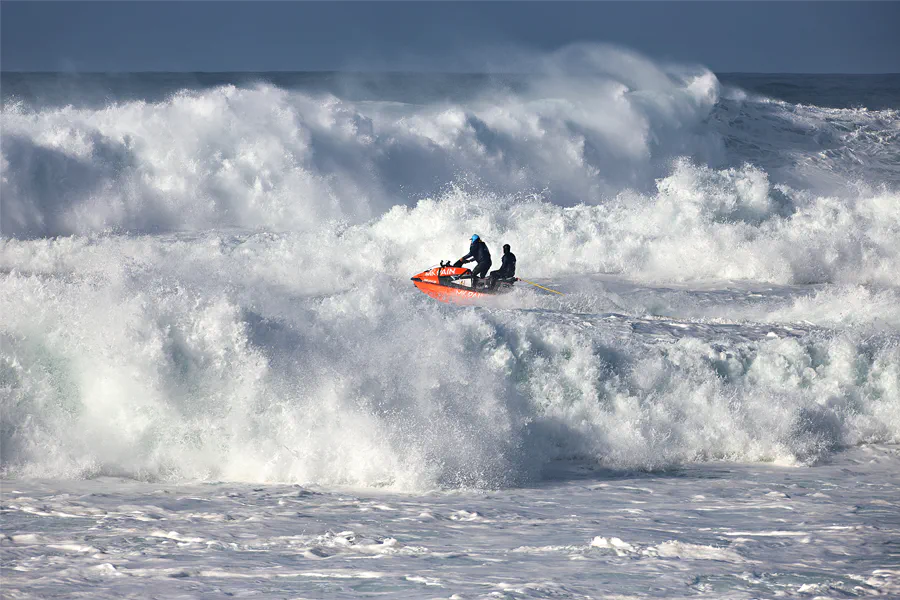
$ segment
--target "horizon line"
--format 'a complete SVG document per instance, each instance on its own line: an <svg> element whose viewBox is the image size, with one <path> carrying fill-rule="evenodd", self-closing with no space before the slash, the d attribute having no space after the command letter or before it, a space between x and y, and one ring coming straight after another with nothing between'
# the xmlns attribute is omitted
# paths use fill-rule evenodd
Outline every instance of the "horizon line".
<svg viewBox="0 0 900 600"><path fill-rule="evenodd" d="M542 73L480 71L436 71L390 70L368 71L356 70L320 69L286 70L282 69L266 70L160 70L104 71L36 70L0 69L0 74L69 75L75 76L82 75L170 75L174 74L195 75L223 75L300 74L386 75L539 75ZM845 72L811 71L806 72L792 71L717 71L709 69L715 75L797 75L806 76L810 75L831 76L873 76L900 75L900 71L894 72Z"/></svg>

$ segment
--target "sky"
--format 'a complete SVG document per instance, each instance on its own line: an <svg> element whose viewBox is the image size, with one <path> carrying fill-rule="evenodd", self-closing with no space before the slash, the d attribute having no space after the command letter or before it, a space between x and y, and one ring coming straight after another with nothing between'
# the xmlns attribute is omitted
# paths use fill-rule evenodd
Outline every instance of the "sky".
<svg viewBox="0 0 900 600"><path fill-rule="evenodd" d="M433 2L334 1L330 2L245 2L235 1L155 2L10 1L0 1L0 69L7 71L127 72L134 71L305 71L309 70L478 72L503 69L509 58L522 51L547 52L577 42L601 42L625 46L657 60L699 64L720 72L811 73L871 73L900 72L900 2L686 2L672 1L592 2Z"/></svg>

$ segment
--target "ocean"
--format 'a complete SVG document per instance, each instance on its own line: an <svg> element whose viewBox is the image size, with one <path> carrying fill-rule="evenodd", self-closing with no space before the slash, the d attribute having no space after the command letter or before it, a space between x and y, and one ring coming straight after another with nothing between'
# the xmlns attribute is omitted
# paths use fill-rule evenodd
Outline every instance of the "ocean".
<svg viewBox="0 0 900 600"><path fill-rule="evenodd" d="M577 70L550 61L536 74L295 73L133 74L3 73L0 178L0 564L5 598L775 598L900 597L900 76L716 74L701 67L663 64L608 47L591 52ZM511 244L521 277L565 293L557 296L520 282L512 293L469 308L441 304L415 290L409 276L466 252L473 232L484 238L498 263L502 244Z"/></svg>

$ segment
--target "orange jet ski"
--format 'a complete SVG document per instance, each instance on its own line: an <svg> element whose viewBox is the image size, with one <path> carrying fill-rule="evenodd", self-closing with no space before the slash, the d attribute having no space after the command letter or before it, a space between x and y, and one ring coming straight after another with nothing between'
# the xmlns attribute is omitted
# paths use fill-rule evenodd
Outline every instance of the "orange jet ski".
<svg viewBox="0 0 900 600"><path fill-rule="evenodd" d="M429 296L445 303L462 304L474 304L481 300L502 294L511 291L516 278L497 279L495 287L491 288L489 278L480 279L473 284L472 270L461 266L459 262L452 265L448 262L442 261L438 267L434 267L415 275L411 279L416 287Z"/></svg>

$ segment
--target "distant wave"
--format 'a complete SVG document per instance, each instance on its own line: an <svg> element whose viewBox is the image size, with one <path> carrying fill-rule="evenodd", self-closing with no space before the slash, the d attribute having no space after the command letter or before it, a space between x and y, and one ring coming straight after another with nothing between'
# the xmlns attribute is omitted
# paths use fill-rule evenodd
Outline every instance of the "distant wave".
<svg viewBox="0 0 900 600"><path fill-rule="evenodd" d="M589 58L613 73L585 76L549 72L533 80L526 91L487 88L465 104L442 102L431 104L349 101L327 93L315 94L263 85L252 88L223 87L181 92L160 102L127 101L102 108L35 108L20 102L6 105L3 112L3 235L26 237L118 230L145 232L191 230L225 226L290 230L308 228L332 218L358 222L380 215L396 204L413 204L455 181L473 181L495 193L551 190L554 204L598 203L607 195L625 188L649 189L676 156L689 155L707 163L722 149L718 135L703 125L717 99L717 80L709 71L673 74L635 56L605 54Z"/></svg>

